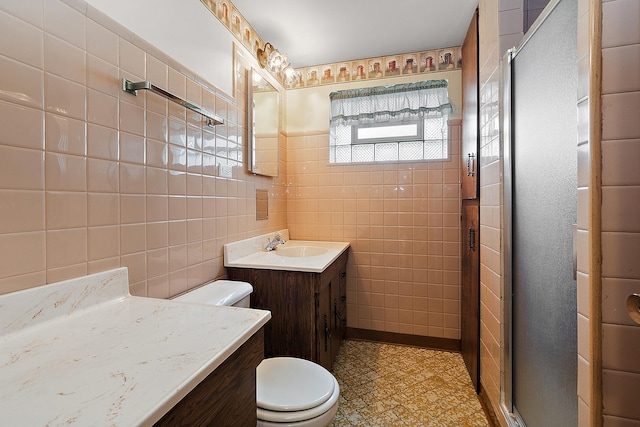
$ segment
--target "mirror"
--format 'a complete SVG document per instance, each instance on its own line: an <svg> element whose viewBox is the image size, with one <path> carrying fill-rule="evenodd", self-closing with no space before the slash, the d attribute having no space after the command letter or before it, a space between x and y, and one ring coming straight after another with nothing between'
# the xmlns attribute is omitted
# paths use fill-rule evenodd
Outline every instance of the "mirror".
<svg viewBox="0 0 640 427"><path fill-rule="evenodd" d="M247 70L248 78L247 92L248 96L247 102L248 119L248 166L250 171L256 174L274 177L278 175L279 149L279 93L272 84L267 81L257 69L251 68Z"/></svg>

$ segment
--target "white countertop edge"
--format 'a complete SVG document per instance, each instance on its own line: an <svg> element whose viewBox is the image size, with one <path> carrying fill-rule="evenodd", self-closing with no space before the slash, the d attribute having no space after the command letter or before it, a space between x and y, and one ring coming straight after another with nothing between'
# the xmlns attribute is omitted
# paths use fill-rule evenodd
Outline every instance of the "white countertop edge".
<svg viewBox="0 0 640 427"><path fill-rule="evenodd" d="M149 410L145 415L141 417L139 424L143 426L152 425L158 421L212 373L248 340L266 324L271 318L271 313L268 311L264 311L263 315L254 323L225 348L206 364L196 371L190 376L172 393L166 396L166 399L157 403L157 405ZM248 310L244 308L225 307L235 309ZM186 302L177 302L182 304L193 304ZM176 302L178 301L167 300L168 301Z"/></svg>

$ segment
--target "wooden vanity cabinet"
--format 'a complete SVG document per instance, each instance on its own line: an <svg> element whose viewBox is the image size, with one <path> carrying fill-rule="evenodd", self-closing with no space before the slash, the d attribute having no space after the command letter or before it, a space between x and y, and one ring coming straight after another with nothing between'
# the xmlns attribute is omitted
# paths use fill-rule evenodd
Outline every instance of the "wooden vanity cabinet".
<svg viewBox="0 0 640 427"><path fill-rule="evenodd" d="M243 281L252 284L254 290L251 296L251 308L271 310L272 319L265 325L265 357L286 356L299 357L316 362L330 370L346 329L346 266L348 254L346 250L328 267L321 273L243 268L227 268L228 279Z"/></svg>

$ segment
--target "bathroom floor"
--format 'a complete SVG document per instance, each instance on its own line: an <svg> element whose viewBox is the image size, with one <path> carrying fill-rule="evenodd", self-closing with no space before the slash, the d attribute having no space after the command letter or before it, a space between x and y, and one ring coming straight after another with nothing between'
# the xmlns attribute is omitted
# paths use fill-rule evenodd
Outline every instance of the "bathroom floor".
<svg viewBox="0 0 640 427"><path fill-rule="evenodd" d="M342 345L336 359L333 372L341 387L339 409L332 426L336 427L353 426L490 426L465 369L463 359L459 353L371 342L346 340Z"/></svg>

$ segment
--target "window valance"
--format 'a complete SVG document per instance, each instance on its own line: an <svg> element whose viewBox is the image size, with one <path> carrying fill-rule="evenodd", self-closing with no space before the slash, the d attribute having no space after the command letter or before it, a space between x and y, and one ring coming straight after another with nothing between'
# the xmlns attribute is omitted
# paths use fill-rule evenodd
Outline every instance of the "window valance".
<svg viewBox="0 0 640 427"><path fill-rule="evenodd" d="M431 80L422 82L338 91L330 93L331 125L359 125L383 122L399 122L437 116L448 115L452 110L448 95L448 84L446 80Z"/></svg>

